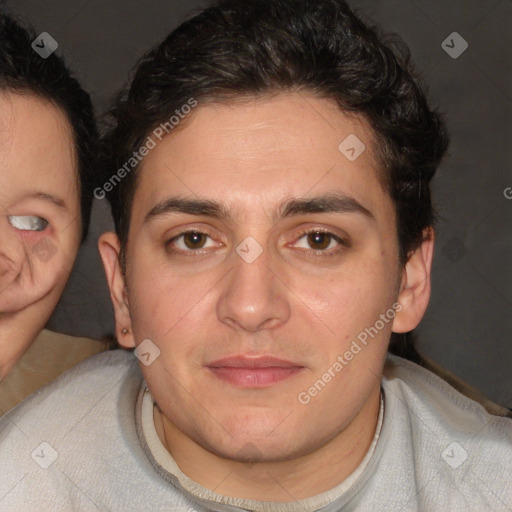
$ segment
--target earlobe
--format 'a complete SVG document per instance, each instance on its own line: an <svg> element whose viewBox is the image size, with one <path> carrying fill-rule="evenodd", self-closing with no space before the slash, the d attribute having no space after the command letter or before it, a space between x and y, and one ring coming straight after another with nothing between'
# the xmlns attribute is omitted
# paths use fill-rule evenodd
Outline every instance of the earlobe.
<svg viewBox="0 0 512 512"><path fill-rule="evenodd" d="M103 264L109 288L115 315L116 325L116 335L119 342L124 348L131 348L135 346L131 324L130 314L124 276L119 261L120 247L120 242L116 234L112 232L108 232L101 235L98 242L98 247Z"/></svg>
<svg viewBox="0 0 512 512"><path fill-rule="evenodd" d="M403 270L402 278L398 300L402 308L395 316L393 324L393 332L400 333L408 332L416 328L423 317L427 308L429 302L431 290L431 273L434 245L434 232L433 228L427 228L424 232L424 236L422 244L411 254Z"/></svg>

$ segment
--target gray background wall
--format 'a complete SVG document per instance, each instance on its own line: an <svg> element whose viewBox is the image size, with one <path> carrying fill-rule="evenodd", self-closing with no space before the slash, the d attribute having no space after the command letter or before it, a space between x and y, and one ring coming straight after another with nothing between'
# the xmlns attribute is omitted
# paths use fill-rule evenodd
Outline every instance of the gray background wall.
<svg viewBox="0 0 512 512"><path fill-rule="evenodd" d="M352 0L351 5L387 30L398 33L409 45L418 69L428 82L431 99L446 113L452 137L450 154L434 181L435 204L442 219L437 238L433 276L433 293L429 309L416 334L420 350L481 390L498 403L512 407L512 200L507 200L503 191L512 185L511 159L512 125L512 76L511 72L512 36L512 2L508 0ZM200 1L166 0L89 0L77 1L55 0L7 0L7 6L33 24L38 32L47 31L59 42L59 50L91 93L98 112L103 112L114 92L127 82L129 69L148 48L159 41L192 10L204 4ZM79 257L64 297L49 324L50 328L71 334L98 338L113 332L112 310L96 245L98 234L112 227L109 210L105 201L96 201L94 208L91 234ZM440 45L455 30L470 44L468 48L457 60L450 57Z"/></svg>

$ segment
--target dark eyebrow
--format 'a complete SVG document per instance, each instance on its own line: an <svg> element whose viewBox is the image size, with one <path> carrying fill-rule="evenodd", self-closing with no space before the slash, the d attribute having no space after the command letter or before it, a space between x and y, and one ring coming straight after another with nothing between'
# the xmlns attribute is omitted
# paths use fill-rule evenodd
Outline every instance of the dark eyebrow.
<svg viewBox="0 0 512 512"><path fill-rule="evenodd" d="M220 204L214 201L203 199L190 199L178 197L170 197L156 204L145 216L144 223L148 223L154 219L172 213L182 213L199 216L210 216L208 217L231 219L231 213Z"/></svg>
<svg viewBox="0 0 512 512"><path fill-rule="evenodd" d="M310 213L357 213L365 216L372 220L375 220L373 214L358 201L354 198L343 194L334 194L333 193L309 198L305 198L285 200L281 205L279 210L281 218Z"/></svg>
<svg viewBox="0 0 512 512"><path fill-rule="evenodd" d="M352 197L341 194L326 194L309 198L291 198L283 201L274 215L274 220L310 213L354 213L361 214L374 221L374 215L358 201ZM176 212L199 216L205 216L233 221L233 216L230 210L218 202L204 199L191 199L179 197L171 197L157 203L146 215L144 222L149 222L158 217Z"/></svg>

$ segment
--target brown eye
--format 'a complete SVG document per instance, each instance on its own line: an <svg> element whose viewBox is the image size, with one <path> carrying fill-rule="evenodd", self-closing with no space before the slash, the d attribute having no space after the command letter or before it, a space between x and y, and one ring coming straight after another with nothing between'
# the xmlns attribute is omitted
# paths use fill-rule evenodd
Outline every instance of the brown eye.
<svg viewBox="0 0 512 512"><path fill-rule="evenodd" d="M313 229L301 232L297 242L292 246L301 248L320 256L334 256L350 246L348 241L331 232L318 229Z"/></svg>
<svg viewBox="0 0 512 512"><path fill-rule="evenodd" d="M207 249L215 246L210 235L199 231L185 231L178 234L165 243L168 250L175 253L192 255L195 254L203 249Z"/></svg>
<svg viewBox="0 0 512 512"><path fill-rule="evenodd" d="M190 232L182 234L183 240L187 248L193 250L197 249L201 249L206 241L207 236L203 233L197 232Z"/></svg>
<svg viewBox="0 0 512 512"><path fill-rule="evenodd" d="M308 234L308 242L313 249L320 250L324 250L329 246L332 239L332 236L326 233L320 232L313 232Z"/></svg>

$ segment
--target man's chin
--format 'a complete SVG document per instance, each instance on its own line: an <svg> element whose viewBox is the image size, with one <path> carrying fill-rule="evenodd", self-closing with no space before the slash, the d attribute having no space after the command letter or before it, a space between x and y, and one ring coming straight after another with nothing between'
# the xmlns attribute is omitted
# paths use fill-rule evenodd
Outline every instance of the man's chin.
<svg viewBox="0 0 512 512"><path fill-rule="evenodd" d="M306 454L309 451L307 446L303 446L304 437L296 432L284 432L284 436L279 436L274 433L262 432L249 432L232 433L237 435L224 435L221 439L217 438L202 439L196 438L196 441L213 454L223 459L245 464L249 466L254 464L277 463L291 460Z"/></svg>
<svg viewBox="0 0 512 512"><path fill-rule="evenodd" d="M231 446L221 447L217 446L213 451L215 455L225 460L242 464L249 469L257 465L261 466L269 464L276 464L296 459L307 454L308 450L304 447L300 446L294 447L289 445L285 448L282 443L278 445L269 442L263 443L247 438L242 443Z"/></svg>

